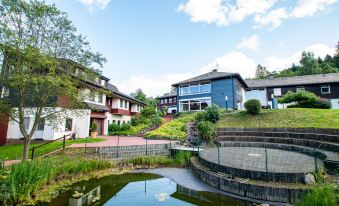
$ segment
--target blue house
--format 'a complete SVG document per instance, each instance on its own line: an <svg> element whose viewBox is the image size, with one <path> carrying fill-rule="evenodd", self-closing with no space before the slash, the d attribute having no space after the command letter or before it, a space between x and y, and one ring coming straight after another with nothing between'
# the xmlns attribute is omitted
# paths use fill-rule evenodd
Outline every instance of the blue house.
<svg viewBox="0 0 339 206"><path fill-rule="evenodd" d="M245 101L245 89L248 88L246 83L238 73L217 72L219 71L215 70L208 73L197 76L171 85L176 88L177 94L177 102L178 112L199 111L203 110L212 104L217 104L220 108L235 109L243 109L243 105Z"/></svg>

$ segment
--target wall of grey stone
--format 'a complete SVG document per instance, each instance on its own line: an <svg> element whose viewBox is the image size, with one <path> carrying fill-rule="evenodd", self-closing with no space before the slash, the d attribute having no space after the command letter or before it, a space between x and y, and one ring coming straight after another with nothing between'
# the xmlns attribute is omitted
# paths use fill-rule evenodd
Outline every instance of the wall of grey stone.
<svg viewBox="0 0 339 206"><path fill-rule="evenodd" d="M120 146L100 147L95 150L97 150L96 152L100 158L107 159L128 158L139 156L144 156L165 155L170 155L171 149L176 147L180 145L180 143L178 142L174 142L170 143L164 144L154 144L142 145Z"/></svg>
<svg viewBox="0 0 339 206"><path fill-rule="evenodd" d="M275 202L290 203L295 199L299 199L309 191L306 189L298 189L277 187L269 186L257 185L246 183L240 182L235 180L223 178L222 176L198 166L191 161L191 168L193 172L199 179L208 184L223 191L231 193L245 197L259 200Z"/></svg>
<svg viewBox="0 0 339 206"><path fill-rule="evenodd" d="M304 182L304 178L305 174L303 173L289 173L267 172L248 170L231 167L224 165L220 165L216 163L214 163L203 158L199 157L199 162L214 172L219 172L225 174L231 174L229 175L235 176L252 179L270 181L280 182L291 183L300 183Z"/></svg>
<svg viewBox="0 0 339 206"><path fill-rule="evenodd" d="M320 134L339 135L339 129L321 128L218 128L218 131L249 131L268 132L280 132L287 133L285 132L294 133L301 133Z"/></svg>
<svg viewBox="0 0 339 206"><path fill-rule="evenodd" d="M321 149L335 152L339 152L339 144L318 141L303 139L286 138L274 137L267 137L247 136L220 136L215 139L217 141L233 141L254 142L266 142L273 143L288 144L305 146L309 147L316 148L321 144Z"/></svg>

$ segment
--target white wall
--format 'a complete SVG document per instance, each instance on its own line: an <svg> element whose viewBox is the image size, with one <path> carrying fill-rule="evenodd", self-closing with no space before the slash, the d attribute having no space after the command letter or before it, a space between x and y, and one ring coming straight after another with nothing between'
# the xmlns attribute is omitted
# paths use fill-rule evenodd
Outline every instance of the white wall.
<svg viewBox="0 0 339 206"><path fill-rule="evenodd" d="M34 135L33 135L32 139L37 139L52 140L56 139L73 132L77 132L76 137L79 138L83 138L89 136L90 116L90 110L81 110L73 111L69 110L69 111L62 112L59 116L57 122L53 124L47 118L45 121L44 131L35 131ZM8 127L7 138L12 139L19 139L23 137L20 131L18 123L12 120L11 120ZM65 131L66 118L73 119L72 124L72 131ZM34 115L32 114L30 115L26 115L26 117L30 117L29 126L28 131L31 131L34 121ZM54 108L51 110L47 110L50 112L54 110L60 110L60 108Z"/></svg>
<svg viewBox="0 0 339 206"><path fill-rule="evenodd" d="M266 106L270 104L269 103L267 100L267 93L266 89L262 90L255 90L247 91L245 92L245 96L246 100L255 99L259 100L260 101L262 106Z"/></svg>
<svg viewBox="0 0 339 206"><path fill-rule="evenodd" d="M339 99L331 99L332 109L339 109Z"/></svg>

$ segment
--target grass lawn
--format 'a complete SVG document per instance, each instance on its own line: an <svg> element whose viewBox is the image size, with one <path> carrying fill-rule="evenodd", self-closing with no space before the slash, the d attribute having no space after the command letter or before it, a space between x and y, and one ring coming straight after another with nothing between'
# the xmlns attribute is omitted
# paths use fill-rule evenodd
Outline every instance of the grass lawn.
<svg viewBox="0 0 339 206"><path fill-rule="evenodd" d="M21 159L22 155L23 148L23 144L16 144L14 145L10 145L0 146L0 158L3 158L11 160L14 159ZM57 149L63 148L62 147L64 142L60 141L56 141L39 148L38 147L35 151L35 157L48 153ZM74 140L66 140L66 146L77 143L85 143L86 139L78 139ZM87 138L87 143L105 141L105 139L99 138ZM37 146L44 143L35 143L30 145L30 148L34 147L32 146ZM31 151L29 157L30 158L31 156Z"/></svg>
<svg viewBox="0 0 339 206"><path fill-rule="evenodd" d="M217 127L222 128L222 127L235 128L301 128L335 128L339 129L339 110L325 109L314 109L290 108L292 109L268 110L263 110L257 115L249 115L244 112L239 112L225 115L217 122Z"/></svg>

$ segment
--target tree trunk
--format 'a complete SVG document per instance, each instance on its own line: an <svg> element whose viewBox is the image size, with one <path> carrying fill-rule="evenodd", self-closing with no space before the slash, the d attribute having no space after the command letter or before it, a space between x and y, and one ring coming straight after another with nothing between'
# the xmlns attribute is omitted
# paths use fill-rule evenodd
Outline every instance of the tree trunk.
<svg viewBox="0 0 339 206"><path fill-rule="evenodd" d="M22 162L23 161L29 160L28 159L30 144L30 138L29 136L25 136L24 139L24 146L22 158Z"/></svg>

